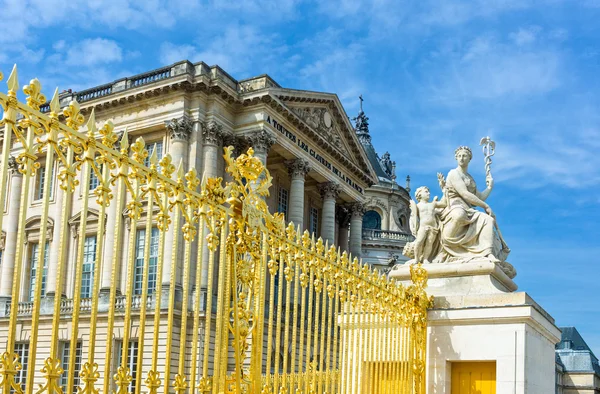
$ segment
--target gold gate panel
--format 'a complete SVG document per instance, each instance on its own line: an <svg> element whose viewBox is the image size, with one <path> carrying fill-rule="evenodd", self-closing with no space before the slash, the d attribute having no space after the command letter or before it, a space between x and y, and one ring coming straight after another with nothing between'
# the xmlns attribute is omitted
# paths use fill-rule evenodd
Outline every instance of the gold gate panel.
<svg viewBox="0 0 600 394"><path fill-rule="evenodd" d="M281 214L270 214L265 201L272 179L262 162L250 150L234 159L231 146L223 151L230 182L224 184L222 178L199 179L195 169L185 170L182 163L172 163L168 154L159 160L155 148L150 155L141 136L131 143L126 129L119 137L110 121L97 128L93 110L86 121L76 100L61 110L56 90L46 113L39 110L46 100L36 79L23 88L27 103L17 101L18 83L16 66L8 79L8 94L0 93L0 103L3 107L0 176L0 206L6 207L12 171L18 171L22 184L18 214L15 219L16 245L14 256L4 256L3 263L12 265L12 295L6 317L0 319L0 343L7 343L0 360L0 393L30 394L115 393L360 393L425 393L426 312L432 301L425 293L426 273L421 267L413 267L413 286L401 287L346 253L286 224ZM30 221L31 187L40 187L37 203L41 208L35 249L28 244L27 225ZM59 260L52 272L56 294L44 294L47 248ZM56 232L50 219L50 204L60 204ZM23 278L30 277L29 302L23 302ZM73 216L73 199L81 200L81 211ZM0 215L0 228L8 226L7 213ZM68 295L57 296L70 280ZM93 245L84 236L95 237ZM138 242L142 230L145 243ZM78 228L74 235L68 226Z"/></svg>

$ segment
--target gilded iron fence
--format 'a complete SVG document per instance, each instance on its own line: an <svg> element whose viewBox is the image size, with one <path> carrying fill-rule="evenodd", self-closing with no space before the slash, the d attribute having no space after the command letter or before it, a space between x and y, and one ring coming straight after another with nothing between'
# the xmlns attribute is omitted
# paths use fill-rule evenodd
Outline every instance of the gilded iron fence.
<svg viewBox="0 0 600 394"><path fill-rule="evenodd" d="M421 267L413 267L413 285L404 287L391 282L369 266L285 222L281 214L270 214L265 201L272 179L263 163L250 150L234 159L231 147L225 149L226 170L232 181L224 184L221 178L199 179L194 167L185 173L181 162L176 169L168 153L159 162L155 149L150 156L141 137L130 143L126 129L119 139L110 121L97 130L93 111L86 122L75 100L61 111L56 90L46 113L39 110L46 100L36 79L25 86L26 104L17 100L18 84L16 66L8 79L8 94L1 93L3 140L0 171L0 206L5 207L15 176L22 177L20 195L12 197L8 208L0 218L0 228L6 228L6 245L2 273L12 278L10 306L6 308L8 316L0 319L0 341L6 340L6 349L0 360L0 390L3 394L116 393L166 392L233 393L425 393L426 312L432 301L425 293L426 273ZM34 210L40 211L34 239L27 227ZM47 247L57 264L46 268ZM40 189L33 209L31 187ZM77 225L74 237L68 226ZM51 205L58 214L51 218Z"/></svg>

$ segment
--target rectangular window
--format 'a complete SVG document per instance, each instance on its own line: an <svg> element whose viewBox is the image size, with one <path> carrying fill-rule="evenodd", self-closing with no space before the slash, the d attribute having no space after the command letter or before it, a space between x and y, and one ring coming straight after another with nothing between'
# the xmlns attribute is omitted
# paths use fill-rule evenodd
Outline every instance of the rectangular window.
<svg viewBox="0 0 600 394"><path fill-rule="evenodd" d="M18 361L22 367L19 371L16 372L15 378L15 382L21 385L22 389L25 390L25 385L27 374L28 365L29 349L29 343L15 343L15 353L19 356ZM15 391L11 389L11 393L14 393Z"/></svg>
<svg viewBox="0 0 600 394"><path fill-rule="evenodd" d="M60 384L61 384L63 390L63 394L67 392L67 388L69 369L70 345L70 341L61 341L61 361L64 372L61 376ZM73 384L73 392L77 393L80 382L79 373L81 369L82 361L82 343L77 341L75 356L75 362L74 366L75 374Z"/></svg>
<svg viewBox="0 0 600 394"><path fill-rule="evenodd" d="M309 231L312 233L316 235L318 230L318 209L314 207L310 207L309 224Z"/></svg>
<svg viewBox="0 0 600 394"><path fill-rule="evenodd" d="M39 250L39 243L34 243L31 245L30 264L30 272L29 295L29 302L33 301L35 297L35 286L37 273L37 269ZM48 240L44 249L42 281L41 297L45 296L46 292L47 273L48 267L49 245Z"/></svg>
<svg viewBox="0 0 600 394"><path fill-rule="evenodd" d="M38 170L36 175L35 196L34 196L36 200L43 199L43 193L45 182L45 166L41 166ZM53 195L53 169L51 168L49 189L49 193L50 199Z"/></svg>
<svg viewBox="0 0 600 394"><path fill-rule="evenodd" d="M91 298L92 296L94 276L94 272L96 256L96 245L97 241L95 235L85 237L84 246L83 271L82 274L81 297L84 298Z"/></svg>
<svg viewBox="0 0 600 394"><path fill-rule="evenodd" d="M128 367L131 375L132 376L132 380L128 387L128 393L134 393L135 389L137 373L138 351L138 343L137 339L133 339L129 341L129 346L127 358L126 363L126 367ZM114 349L116 357L115 372L121 364L122 359L123 355L123 344L122 340L117 340L115 343L115 347Z"/></svg>
<svg viewBox="0 0 600 394"><path fill-rule="evenodd" d="M145 229L140 229L137 231L136 248L136 254L134 270L134 295L141 295L143 287L144 261L144 252L146 240L146 236ZM156 227L152 228L150 243L149 265L148 278L148 294L152 294L156 287L157 275L158 250L159 236L159 231Z"/></svg>
<svg viewBox="0 0 600 394"><path fill-rule="evenodd" d="M91 191L95 190L98 186L100 182L99 183L99 179L93 169L91 169L90 174L89 186L89 190ZM98 169L101 174L102 172L102 165L98 164L97 165Z"/></svg>
<svg viewBox="0 0 600 394"><path fill-rule="evenodd" d="M146 167L150 167L150 158L154 151L156 149L157 159L159 162L163 157L163 142L161 141L156 141L158 142L147 143L146 145L146 149L148 152L148 157L145 159L144 164ZM160 166L157 165L157 171L160 172ZM175 164L178 165L178 163Z"/></svg>
<svg viewBox="0 0 600 394"><path fill-rule="evenodd" d="M280 187L278 193L278 205L277 212L285 214L284 215L284 217L287 222L288 218L288 202L289 194L288 190L282 187Z"/></svg>

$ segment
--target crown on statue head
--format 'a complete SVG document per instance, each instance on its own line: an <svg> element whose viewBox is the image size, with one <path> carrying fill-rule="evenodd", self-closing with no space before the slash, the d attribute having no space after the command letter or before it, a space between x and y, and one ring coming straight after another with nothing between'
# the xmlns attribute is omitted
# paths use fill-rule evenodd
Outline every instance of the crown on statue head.
<svg viewBox="0 0 600 394"><path fill-rule="evenodd" d="M459 152L463 150L467 152L469 152L468 153L471 159L473 157L472 150L467 146L459 146L455 151L455 157L457 156Z"/></svg>

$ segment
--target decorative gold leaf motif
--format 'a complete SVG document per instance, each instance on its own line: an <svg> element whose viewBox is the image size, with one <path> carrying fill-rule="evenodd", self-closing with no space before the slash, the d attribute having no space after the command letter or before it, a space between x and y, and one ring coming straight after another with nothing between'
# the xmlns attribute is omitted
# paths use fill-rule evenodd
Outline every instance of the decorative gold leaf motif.
<svg viewBox="0 0 600 394"><path fill-rule="evenodd" d="M40 389L35 393L38 394L46 393L50 394L62 394L62 388L60 385L59 379L64 372L63 368L61 366L61 361L58 359L54 359L49 357L45 360L44 365L41 370L46 380L45 384L40 385Z"/></svg>
<svg viewBox="0 0 600 394"><path fill-rule="evenodd" d="M18 362L19 358L18 354L14 353L4 352L0 358L0 376L2 376L2 381L0 381L0 385L3 393L8 393L12 392L15 394L23 394L23 390L20 383L15 382L15 377L18 372L21 371L22 367L21 363Z"/></svg>
<svg viewBox="0 0 600 394"><path fill-rule="evenodd" d="M80 379L84 382L83 388L79 388L78 394L99 394L99 389L95 389L95 383L99 380L100 374L98 371L98 364L86 362L79 373Z"/></svg>
<svg viewBox="0 0 600 394"><path fill-rule="evenodd" d="M152 370L148 371L148 376L145 381L146 385L147 386L149 390L149 394L156 394L161 385L160 375L159 372Z"/></svg>

